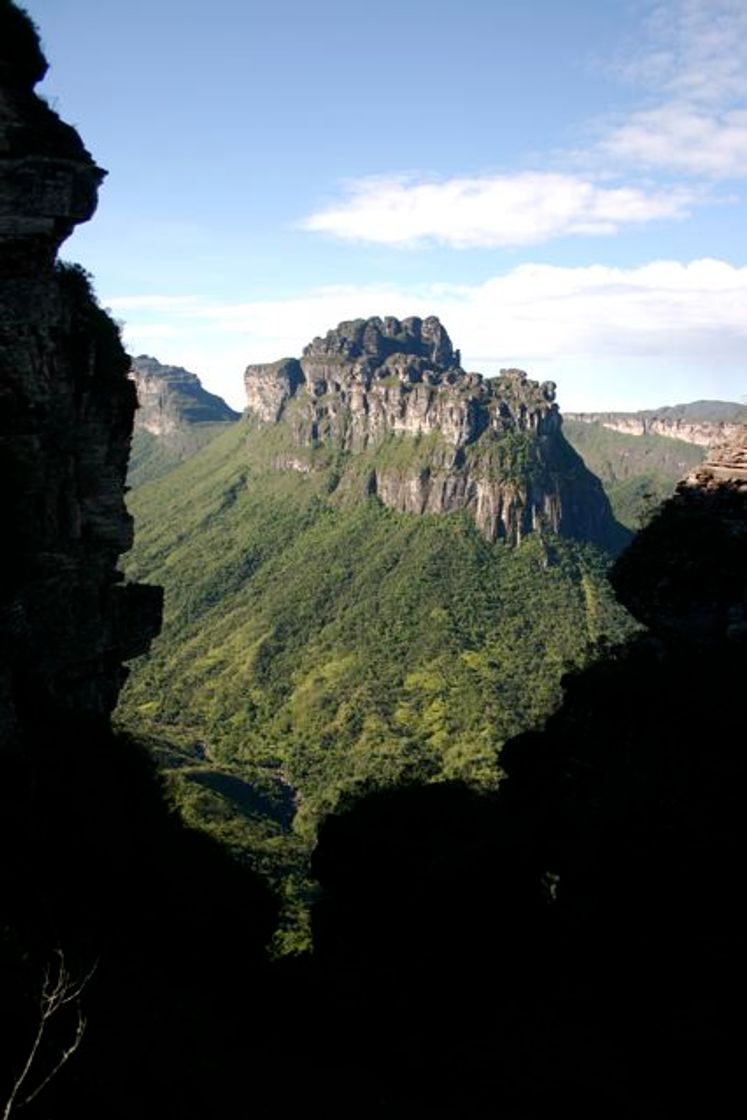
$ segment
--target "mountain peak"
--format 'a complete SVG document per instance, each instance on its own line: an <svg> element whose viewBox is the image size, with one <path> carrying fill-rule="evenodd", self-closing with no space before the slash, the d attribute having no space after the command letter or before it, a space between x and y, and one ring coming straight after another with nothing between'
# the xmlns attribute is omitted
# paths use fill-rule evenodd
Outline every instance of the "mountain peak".
<svg viewBox="0 0 747 1120"><path fill-rule="evenodd" d="M425 361L438 370L446 370L460 365L459 351L455 352L447 332L437 317L431 316L425 319L410 317L403 320L388 316L344 321L321 338L317 337L303 349L303 359L310 360L336 355L346 360L372 359L380 364L393 354L408 355Z"/></svg>
<svg viewBox="0 0 747 1120"><path fill-rule="evenodd" d="M505 369L493 380L465 370L445 328L436 317L399 319L375 317L344 322L306 346L300 359L286 358L274 363L246 367L245 380L249 413L265 424L281 424L288 447L282 464L292 469L314 470L313 452L356 457L356 477L365 477L364 492L403 512L444 513L465 508L487 538L518 542L527 533L541 528L607 542L615 536L614 522L600 486L563 438L553 382L537 383L519 369Z"/></svg>

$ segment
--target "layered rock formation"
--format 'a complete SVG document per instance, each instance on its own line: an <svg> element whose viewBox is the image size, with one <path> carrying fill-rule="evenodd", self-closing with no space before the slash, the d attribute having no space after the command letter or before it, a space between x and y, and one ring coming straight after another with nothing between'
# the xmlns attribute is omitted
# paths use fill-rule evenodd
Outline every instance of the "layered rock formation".
<svg viewBox="0 0 747 1120"><path fill-rule="evenodd" d="M692 403L630 413L621 412L567 413L565 418L587 423L598 423L609 429L636 436L652 434L680 440L704 447L710 447L728 440L735 438L740 424L747 415L747 409L733 402L711 401L698 401Z"/></svg>
<svg viewBox="0 0 747 1120"><path fill-rule="evenodd" d="M229 407L223 399L206 391L197 375L179 367L162 364L154 358L143 355L133 359L130 374L136 385L138 401L128 475L128 486L134 487L161 477L189 457L239 419L239 414Z"/></svg>
<svg viewBox="0 0 747 1120"><path fill-rule="evenodd" d="M230 408L222 398L206 391L197 375L182 368L163 364L153 357L141 355L132 360L131 375L137 389L138 409L135 418L135 430L142 429L156 436L173 440L189 425L209 423L228 423L238 420L240 414Z"/></svg>
<svg viewBox="0 0 747 1120"><path fill-rule="evenodd" d="M435 317L399 320L391 317L346 322L309 344L300 358L247 367L245 379L249 411L265 424L280 423L291 433L293 446L300 449L329 448L351 456L366 454L371 460L366 489L391 508L414 513L444 513L460 509L469 511L485 537L518 543L527 532L543 529L614 546L617 530L601 485L563 438L553 382L536 383L519 370L509 369L493 380L465 371L445 329ZM309 460L294 454L277 459L280 466L310 470ZM391 440L406 440L392 456Z"/></svg>
<svg viewBox="0 0 747 1120"><path fill-rule="evenodd" d="M683 482L683 487L696 487L702 490L711 491L716 488L729 488L747 498L747 423L736 427L729 439L712 447L704 463L691 473Z"/></svg>
<svg viewBox="0 0 747 1120"><path fill-rule="evenodd" d="M93 215L102 174L77 136L32 90L47 69L34 29L24 14L4 0L0 5L0 482L6 535L0 582L0 741L9 739L23 725L64 712L103 718L112 710L124 675L122 661L145 650L160 624L160 590L124 583L116 568L119 555L131 546L133 528L122 497L135 405L135 389L115 325L97 305L85 273L76 267L55 265L56 251L75 226Z"/></svg>

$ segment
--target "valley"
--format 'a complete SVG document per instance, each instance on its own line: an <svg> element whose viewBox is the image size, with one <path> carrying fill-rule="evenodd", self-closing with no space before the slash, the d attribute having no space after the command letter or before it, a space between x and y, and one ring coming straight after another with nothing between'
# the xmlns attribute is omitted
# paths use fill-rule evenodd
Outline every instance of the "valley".
<svg viewBox="0 0 747 1120"><path fill-rule="evenodd" d="M320 359L318 339L294 388L289 363L248 369L250 406L244 416L166 475L134 489L128 501L136 523L136 544L126 563L126 576L165 587L164 626L148 657L134 663L117 713L123 727L155 742L185 816L276 877L298 867L324 815L367 790L411 782L459 780L493 789L500 779L500 746L516 733L540 724L560 700L562 675L633 631L633 625L607 587L608 550L626 539L596 478L564 439L552 392L515 370L490 383L459 369L444 329L431 323L443 356L424 355L420 321L375 320L331 331L324 346L336 351L369 333L358 354Z"/></svg>
<svg viewBox="0 0 747 1120"><path fill-rule="evenodd" d="M61 91L72 114L100 111L97 144L130 211L77 246L101 250L103 299L147 326L139 352L173 340L177 361L246 348L246 409L240 416L186 368L130 355L86 268L59 260L62 243L93 215L105 172L54 109L39 32L13 0L0 0L0 480L7 529L0 582L0 1111L7 1120L81 1120L404 1117L618 1117L727 1116L741 1088L741 883L744 846L743 664L747 629L747 427L737 406L707 400L639 413L560 416L555 384L513 367L522 354L573 353L579 305L556 265L509 268L499 289L482 281L492 336L469 340L469 292L451 254L444 285L409 235L446 189L457 232L468 212L533 240L520 210L485 203L488 178L452 187L436 164L427 184L388 181L386 194L431 200L405 209L408 265L382 248L380 277L429 276L419 310L454 308L462 343L513 356L493 378L467 367L437 316L352 318L343 253L329 262L336 288L292 244L322 231L280 229L290 198L330 184L331 154L363 170L398 150L381 83L358 80L371 51L370 22L298 8L290 37L285 12L226 4L191 22L182 5L49 7L50 45L64 43ZM535 135L518 109L531 91L546 120L563 85L553 60L580 56L589 11L564 6L550 56L504 5L483 5L491 34L477 36L464 6L419 12L393 5L386 62L409 78L395 87L405 152L461 158L442 112L422 113L411 92L453 101L469 151L485 151L474 81L458 105L456 84L432 81L481 38L489 51L491 135L498 102L520 121L522 149ZM740 392L739 373L713 360L728 355L729 313L743 339L735 270L713 259L632 268L576 267L572 269L594 351L593 385L603 387L604 363L635 340L625 402L674 351L709 364L714 392ZM567 234L617 237L615 206L641 217L642 191L599 180ZM574 180L520 174L523 216L545 223ZM353 127L308 130L314 153L301 163L298 91L315 122L326 116L319 55L329 58L330 93ZM356 245L367 293L380 293L375 255ZM338 308L310 328L304 276L314 281L313 307ZM369 210L382 185L370 183L354 204ZM377 207L368 232L387 233L386 207ZM192 349L183 339L194 328L215 343ZM520 308L509 297L517 275L527 295ZM171 93L188 111L170 126ZM303 347L302 333L340 321ZM613 288L601 304L588 296L599 283ZM339 97L345 60L356 76Z"/></svg>

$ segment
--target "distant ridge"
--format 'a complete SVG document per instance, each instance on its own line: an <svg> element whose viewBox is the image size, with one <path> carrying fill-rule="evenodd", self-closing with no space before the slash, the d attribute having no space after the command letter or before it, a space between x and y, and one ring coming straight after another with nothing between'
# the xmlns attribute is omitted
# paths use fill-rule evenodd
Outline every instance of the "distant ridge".
<svg viewBox="0 0 747 1120"><path fill-rule="evenodd" d="M590 412L566 413L566 419L587 423L598 423L608 428L631 435L655 434L707 447L734 437L739 425L747 420L747 406L734 402L715 400L698 400L698 401L633 412Z"/></svg>
<svg viewBox="0 0 747 1120"><path fill-rule="evenodd" d="M239 418L240 414L232 409L221 397L206 391L197 375L181 367L163 364L150 355L140 355L133 360L130 374L136 385L139 405L136 413L128 480L131 487L156 479L193 454Z"/></svg>
<svg viewBox="0 0 747 1120"><path fill-rule="evenodd" d="M602 482L617 520L629 529L636 531L647 521L656 506L671 496L677 483L703 460L707 448L685 440L650 432L632 434L614 429L597 421L593 423L565 418L563 430L566 438L583 459L587 466Z"/></svg>

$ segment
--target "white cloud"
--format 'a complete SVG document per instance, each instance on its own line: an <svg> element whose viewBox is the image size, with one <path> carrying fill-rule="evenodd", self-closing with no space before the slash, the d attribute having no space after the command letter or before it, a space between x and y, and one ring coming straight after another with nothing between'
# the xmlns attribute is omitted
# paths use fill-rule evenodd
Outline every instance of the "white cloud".
<svg viewBox="0 0 747 1120"><path fill-rule="evenodd" d="M617 66L624 76L665 96L704 105L741 99L747 96L747 6L741 0L657 0L650 6L639 43L632 48L628 44L628 56Z"/></svg>
<svg viewBox="0 0 747 1120"><path fill-rule="evenodd" d="M439 182L419 181L411 178L367 179L352 184L346 201L309 216L302 224L306 229L334 234L341 238L398 245L435 241L457 247L529 245L558 236L577 234L607 234L616 232L621 226L684 216L693 195L681 189L647 192L636 187L603 187L588 179L566 174L527 172L516 174L451 179Z"/></svg>
<svg viewBox="0 0 747 1120"><path fill-rule="evenodd" d="M639 42L626 45L626 56L615 69L638 85L646 98L621 119L597 122L597 138L585 151L565 152L565 167L586 167L586 173L536 170L431 181L424 176L364 178L347 185L341 198L314 212L301 223L302 228L348 240L398 246L437 243L455 248L527 246L568 235L610 235L634 225L688 216L688 209L708 196L694 187L630 183L631 170L725 179L747 176L747 7L743 0L649 0Z"/></svg>
<svg viewBox="0 0 747 1120"><path fill-rule="evenodd" d="M613 130L600 146L602 152L628 163L723 178L747 176L747 109L735 109L718 114L706 112L681 104L667 104L654 109L634 113L625 124Z"/></svg>
<svg viewBox="0 0 747 1120"><path fill-rule="evenodd" d="M647 92L649 103L606 132L598 147L602 157L617 159L623 165L665 169L716 178L744 177L747 173L747 6L742 0L672 0L652 6L640 43L617 69Z"/></svg>
<svg viewBox="0 0 747 1120"><path fill-rule="evenodd" d="M476 286L433 284L413 289L368 286L318 289L291 299L221 304L163 299L160 309L152 296L139 313L134 299L129 297L126 339L136 353L156 328L174 331L157 357L198 371L210 388L242 406L241 375L246 364L299 354L307 341L345 319L375 315L438 315L462 351L465 365L489 374L512 364L527 369L533 377L558 379L563 403L566 408L646 407L704 396L725 396L738 400L747 390L747 267L738 268L724 261L704 259L686 263L659 260L631 270L598 265L574 268L527 263ZM117 313L123 302L113 297L108 302Z"/></svg>
<svg viewBox="0 0 747 1120"><path fill-rule="evenodd" d="M529 246L562 236L614 234L631 226L687 216L690 207L709 198L706 192L693 186L630 182L632 170L720 179L745 177L747 168L747 4L744 0L648 0L638 42L625 44L625 57L611 68L640 87L645 98L623 116L594 122L596 137L584 150L555 153L557 172L540 169L433 180L421 175L361 178L343 187L342 196L303 219L301 228L347 240L397 246L415 246L434 243L456 248Z"/></svg>

